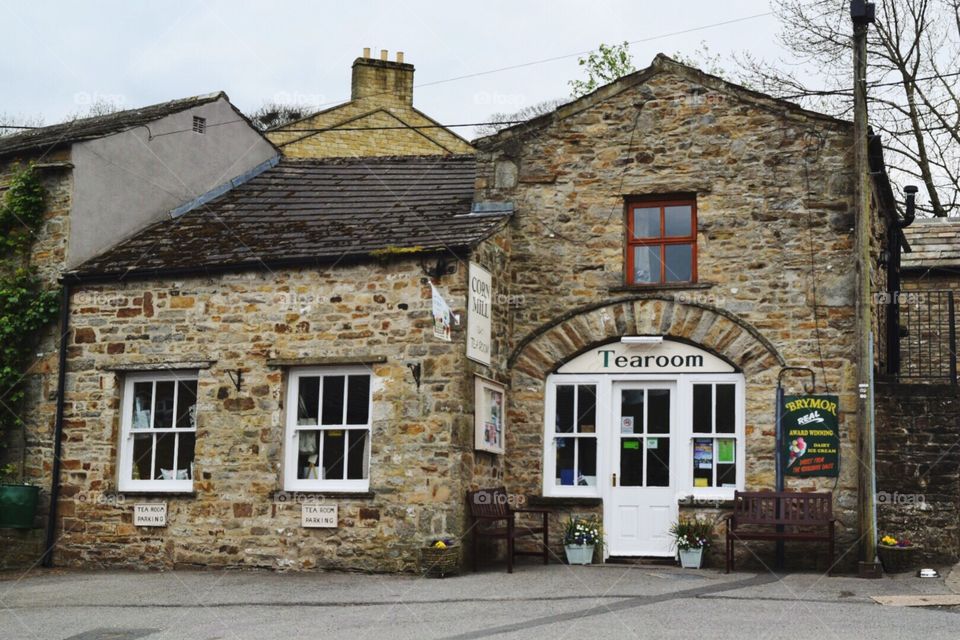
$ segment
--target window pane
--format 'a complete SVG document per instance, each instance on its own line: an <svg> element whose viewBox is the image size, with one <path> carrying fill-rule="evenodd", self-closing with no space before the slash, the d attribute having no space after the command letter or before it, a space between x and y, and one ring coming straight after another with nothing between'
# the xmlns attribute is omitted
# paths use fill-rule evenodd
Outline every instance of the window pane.
<svg viewBox="0 0 960 640"><path fill-rule="evenodd" d="M596 390L594 385L578 385L577 415L577 431L581 433L596 433Z"/></svg>
<svg viewBox="0 0 960 640"><path fill-rule="evenodd" d="M716 429L718 433L735 433L735 404L736 386L732 384L718 384L716 387Z"/></svg>
<svg viewBox="0 0 960 640"><path fill-rule="evenodd" d="M193 468L196 434L191 432L177 434L178 440L177 464L178 474L182 477L179 479L193 479Z"/></svg>
<svg viewBox="0 0 960 640"><path fill-rule="evenodd" d="M665 236L688 236L692 235L691 229L692 221L692 207L688 205L665 207L664 212Z"/></svg>
<svg viewBox="0 0 960 640"><path fill-rule="evenodd" d="M323 376L323 402L321 424L328 425L339 425L343 424L344 416L344 394L345 376Z"/></svg>
<svg viewBox="0 0 960 640"><path fill-rule="evenodd" d="M153 479L160 480L172 480L177 479L175 472L175 462L174 453L176 437L176 433L163 433L157 434L156 441L156 447Z"/></svg>
<svg viewBox="0 0 960 640"><path fill-rule="evenodd" d="M637 283L655 283L660 282L661 274L660 245L654 245L650 246L639 246L633 248L633 256L634 260L633 269L633 281Z"/></svg>
<svg viewBox="0 0 960 640"><path fill-rule="evenodd" d="M639 433L643 433L644 423L644 390L640 389L630 389L621 391L621 417L620 434Z"/></svg>
<svg viewBox="0 0 960 640"><path fill-rule="evenodd" d="M135 382L133 388L133 404L132 429L146 429L151 427L151 416L152 396L153 382ZM146 480L149 476L144 477Z"/></svg>
<svg viewBox="0 0 960 640"><path fill-rule="evenodd" d="M178 388L177 405L177 413L176 428L196 428L196 407L197 381L193 380L182 380L177 383Z"/></svg>
<svg viewBox="0 0 960 640"><path fill-rule="evenodd" d="M369 375L352 375L348 377L348 391L347 424L368 424L369 414L370 380Z"/></svg>
<svg viewBox="0 0 960 640"><path fill-rule="evenodd" d="M583 486L596 486L597 482L596 461L597 447L595 437L578 438L578 445L579 449L578 454L579 464L578 485Z"/></svg>
<svg viewBox="0 0 960 640"><path fill-rule="evenodd" d="M298 437L297 479L320 479L318 457L320 439L321 431L300 431Z"/></svg>
<svg viewBox="0 0 960 640"><path fill-rule="evenodd" d="M633 208L633 239L655 238L660 237L660 207L638 208Z"/></svg>
<svg viewBox="0 0 960 640"><path fill-rule="evenodd" d="M575 477L574 474L574 458L575 438L555 438L555 448L556 468L555 481L557 485L573 485Z"/></svg>
<svg viewBox="0 0 960 640"><path fill-rule="evenodd" d="M131 479L136 480L149 480L151 475L153 434L134 434L133 438L133 454L132 475Z"/></svg>
<svg viewBox="0 0 960 640"><path fill-rule="evenodd" d="M556 432L564 433L573 432L574 426L574 385L558 385L556 392Z"/></svg>
<svg viewBox="0 0 960 640"><path fill-rule="evenodd" d="M670 432L670 389L649 389L647 399L649 404L647 430L648 433L663 433L665 434Z"/></svg>
<svg viewBox="0 0 960 640"><path fill-rule="evenodd" d="M733 439L716 439L716 445L717 453L716 457L717 467L717 485L721 487L736 487L736 441Z"/></svg>
<svg viewBox="0 0 960 640"><path fill-rule="evenodd" d="M693 442L693 481L694 487L713 487L714 440L711 438L695 438Z"/></svg>
<svg viewBox="0 0 960 640"><path fill-rule="evenodd" d="M318 425L319 398L319 391L320 377L299 377L298 400L298 412L297 425Z"/></svg>
<svg viewBox="0 0 960 640"><path fill-rule="evenodd" d="M695 384L693 387L693 431L697 433L712 433L713 428L712 421L712 393L713 385L707 384Z"/></svg>
<svg viewBox="0 0 960 640"><path fill-rule="evenodd" d="M646 448L647 478L646 487L665 487L670 485L670 438L665 437L645 438Z"/></svg>
<svg viewBox="0 0 960 640"><path fill-rule="evenodd" d="M156 414L154 420L153 428L172 428L174 424L174 405L175 381L157 381L156 386L155 409Z"/></svg>
<svg viewBox="0 0 960 640"><path fill-rule="evenodd" d="M345 439L345 432L342 430L328 430L323 433L323 454L322 475L321 479L329 480L344 479Z"/></svg>
<svg viewBox="0 0 960 640"><path fill-rule="evenodd" d="M676 245L665 245L665 260L666 264L665 275L666 282L688 282L692 280L692 244L678 244Z"/></svg>
<svg viewBox="0 0 960 640"><path fill-rule="evenodd" d="M347 479L365 479L367 476L367 452L368 430L348 430Z"/></svg>
<svg viewBox="0 0 960 640"><path fill-rule="evenodd" d="M619 486L643 486L643 440L639 438L622 438L620 441L620 473Z"/></svg>

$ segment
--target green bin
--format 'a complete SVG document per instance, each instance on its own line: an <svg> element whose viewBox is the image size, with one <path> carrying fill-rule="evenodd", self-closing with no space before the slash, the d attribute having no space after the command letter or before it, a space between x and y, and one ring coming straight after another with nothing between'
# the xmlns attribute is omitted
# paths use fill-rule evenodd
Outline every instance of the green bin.
<svg viewBox="0 0 960 640"><path fill-rule="evenodd" d="M35 486L12 484L1 484L0 489L0 528L11 528L26 529L33 528L40 488Z"/></svg>

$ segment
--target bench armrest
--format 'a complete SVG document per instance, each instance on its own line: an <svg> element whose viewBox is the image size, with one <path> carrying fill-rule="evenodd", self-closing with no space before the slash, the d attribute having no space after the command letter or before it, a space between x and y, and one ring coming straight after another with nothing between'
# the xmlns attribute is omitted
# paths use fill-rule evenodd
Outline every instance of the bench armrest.
<svg viewBox="0 0 960 640"><path fill-rule="evenodd" d="M512 511L519 513L526 513L549 514L552 512L550 509L542 508L516 508Z"/></svg>

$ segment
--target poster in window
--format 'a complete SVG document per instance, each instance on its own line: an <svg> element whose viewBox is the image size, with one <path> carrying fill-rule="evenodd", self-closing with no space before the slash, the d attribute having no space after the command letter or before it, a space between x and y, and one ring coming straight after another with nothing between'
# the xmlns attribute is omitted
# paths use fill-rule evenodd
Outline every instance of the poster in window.
<svg viewBox="0 0 960 640"><path fill-rule="evenodd" d="M694 441L694 465L695 469L713 469L713 440L710 438L696 438Z"/></svg>
<svg viewBox="0 0 960 640"><path fill-rule="evenodd" d="M806 395L804 396L785 396L782 411L782 464L785 476L802 477L837 477L839 472L838 395Z"/></svg>
<svg viewBox="0 0 960 640"><path fill-rule="evenodd" d="M505 403L505 393L503 385L478 376L475 380L475 449L500 454L504 453Z"/></svg>

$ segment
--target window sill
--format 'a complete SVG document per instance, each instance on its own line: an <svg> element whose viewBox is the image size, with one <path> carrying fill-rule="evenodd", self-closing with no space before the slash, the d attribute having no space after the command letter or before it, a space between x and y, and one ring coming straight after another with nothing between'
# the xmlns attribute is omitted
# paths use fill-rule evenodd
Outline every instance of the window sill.
<svg viewBox="0 0 960 640"><path fill-rule="evenodd" d="M340 499L361 500L371 500L375 498L376 493L372 491L363 491L297 490L282 490L274 491L270 497L271 501L277 503L301 503L313 500Z"/></svg>
<svg viewBox="0 0 960 640"><path fill-rule="evenodd" d="M678 496L677 501L680 507L694 508L696 507L719 508L727 508L732 506L734 498L733 493L715 493L713 494L706 493L702 494L687 494Z"/></svg>
<svg viewBox="0 0 960 640"><path fill-rule="evenodd" d="M128 497L150 497L179 498L194 499L198 496L197 492L192 490L188 491L160 490L153 491L151 490L141 490L119 490L114 494L119 500Z"/></svg>
<svg viewBox="0 0 960 640"><path fill-rule="evenodd" d="M549 496L530 496L527 501L529 505L534 506L556 507L569 506L601 506L603 502L602 497L591 497L583 496L571 497Z"/></svg>
<svg viewBox="0 0 960 640"><path fill-rule="evenodd" d="M607 288L609 293L648 292L664 291L687 290L700 290L712 288L716 284L709 282L687 282L683 283L667 283L645 284L631 284Z"/></svg>

